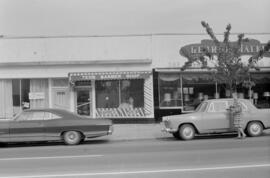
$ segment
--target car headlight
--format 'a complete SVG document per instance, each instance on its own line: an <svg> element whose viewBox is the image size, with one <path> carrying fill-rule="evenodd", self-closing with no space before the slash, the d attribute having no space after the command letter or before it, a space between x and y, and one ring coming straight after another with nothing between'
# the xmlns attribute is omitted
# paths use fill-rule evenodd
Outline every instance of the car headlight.
<svg viewBox="0 0 270 178"><path fill-rule="evenodd" d="M162 117L162 121L169 121L169 117Z"/></svg>
<svg viewBox="0 0 270 178"><path fill-rule="evenodd" d="M113 125L110 125L109 127L108 134L112 134L113 132Z"/></svg>

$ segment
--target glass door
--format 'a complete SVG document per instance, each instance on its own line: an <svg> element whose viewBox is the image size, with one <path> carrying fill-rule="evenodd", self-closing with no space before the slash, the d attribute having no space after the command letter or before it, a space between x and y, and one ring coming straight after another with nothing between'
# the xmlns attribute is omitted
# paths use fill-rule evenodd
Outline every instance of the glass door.
<svg viewBox="0 0 270 178"><path fill-rule="evenodd" d="M77 104L76 109L77 107L77 112L80 116L81 115L91 116L91 88L86 88L88 89L81 89L77 90Z"/></svg>

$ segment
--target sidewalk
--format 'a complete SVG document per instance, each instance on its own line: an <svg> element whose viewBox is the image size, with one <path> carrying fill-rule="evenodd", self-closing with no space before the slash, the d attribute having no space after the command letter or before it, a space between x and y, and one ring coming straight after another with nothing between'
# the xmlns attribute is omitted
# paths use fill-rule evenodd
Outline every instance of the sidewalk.
<svg viewBox="0 0 270 178"><path fill-rule="evenodd" d="M155 139L162 138L171 137L171 134L166 133L161 131L161 125L157 123L153 124L114 124L114 130L112 135L108 136L109 140L116 141L127 141L134 140L151 139Z"/></svg>

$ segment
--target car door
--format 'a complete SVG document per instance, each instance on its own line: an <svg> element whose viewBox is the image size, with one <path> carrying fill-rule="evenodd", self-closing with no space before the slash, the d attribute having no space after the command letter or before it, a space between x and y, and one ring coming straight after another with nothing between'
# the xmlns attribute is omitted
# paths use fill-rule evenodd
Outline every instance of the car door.
<svg viewBox="0 0 270 178"><path fill-rule="evenodd" d="M17 117L12 121L10 121L9 128L9 133L10 141L13 142L33 141L40 141L44 140L44 125L43 120L44 116L44 112L40 111L29 111L27 112L23 112Z"/></svg>
<svg viewBox="0 0 270 178"><path fill-rule="evenodd" d="M44 125L45 139L48 140L59 140L61 132L65 126L62 121L63 121L62 115L55 113L47 111L44 116Z"/></svg>
<svg viewBox="0 0 270 178"><path fill-rule="evenodd" d="M228 102L224 100L222 101L212 101L209 106L207 110L203 113L204 129L205 132L212 133L227 132L230 130L231 126L231 121L229 112L227 110L228 106Z"/></svg>

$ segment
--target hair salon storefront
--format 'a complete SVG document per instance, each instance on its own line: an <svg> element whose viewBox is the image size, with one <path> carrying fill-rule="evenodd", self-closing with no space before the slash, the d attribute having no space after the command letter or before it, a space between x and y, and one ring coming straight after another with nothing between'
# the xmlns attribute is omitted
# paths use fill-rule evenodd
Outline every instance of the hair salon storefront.
<svg viewBox="0 0 270 178"><path fill-rule="evenodd" d="M166 46L170 46L170 48L165 48L164 45L157 45L155 52L156 52L153 64L155 66L153 74L154 78L155 114L156 119L160 120L162 116L182 113L194 111L200 102L207 99L224 98L231 97L230 92L223 83L218 83L214 78L213 73L206 69L200 69L200 64L196 64L189 69L182 71L181 69L187 59L183 53L190 53L196 55L202 53L202 49L205 47L214 52L217 50L208 36L202 35L173 35L171 36L159 36L155 38L155 41L160 44L166 44ZM237 86L238 97L241 98L249 99L259 108L270 108L270 61L269 63L270 52L268 52L265 57L258 62L259 71L250 71L249 81L253 82L256 85L250 86L246 86L242 83ZM270 38L270 35L254 35L255 40L252 39L246 42L241 48L242 59L246 60L252 55L259 51ZM218 37L222 39L224 37L220 35Z"/></svg>
<svg viewBox="0 0 270 178"><path fill-rule="evenodd" d="M230 97L230 91L226 89L225 85L215 82L213 75L210 72L197 70L198 71L189 71L183 72L178 69L156 69L155 72L156 80L154 81L158 90L156 90L157 99L155 100L156 106L155 112L156 118L160 118L161 116L174 114L178 114L186 112L194 111L196 108L203 100L221 98L226 98ZM255 86L248 88L240 84L237 89L238 97L241 98L249 99L259 108L270 108L270 71L265 71L261 69L263 71L257 72L252 72L251 75L250 80L254 82Z"/></svg>

